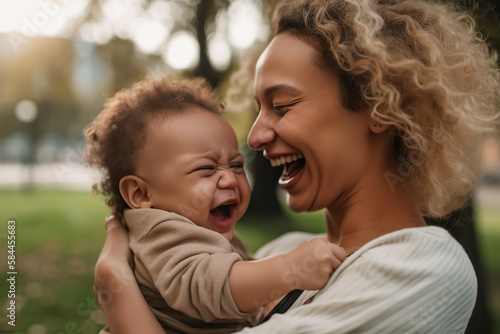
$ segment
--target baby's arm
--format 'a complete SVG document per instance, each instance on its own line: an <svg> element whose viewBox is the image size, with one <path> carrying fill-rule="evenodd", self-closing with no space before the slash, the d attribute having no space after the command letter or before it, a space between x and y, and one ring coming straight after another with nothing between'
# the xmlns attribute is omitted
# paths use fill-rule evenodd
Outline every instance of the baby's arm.
<svg viewBox="0 0 500 334"><path fill-rule="evenodd" d="M249 312L295 289L312 290L321 289L328 281L334 270L339 267L346 256L344 249L332 243L328 242L326 238L317 238L302 243L290 252L255 261L239 261L232 266L229 276L230 289L237 306L243 312Z"/></svg>

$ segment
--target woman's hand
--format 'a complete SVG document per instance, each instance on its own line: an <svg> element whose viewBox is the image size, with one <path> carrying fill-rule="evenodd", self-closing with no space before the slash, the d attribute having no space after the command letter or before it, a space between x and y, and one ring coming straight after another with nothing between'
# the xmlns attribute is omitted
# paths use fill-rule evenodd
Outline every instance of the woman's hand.
<svg viewBox="0 0 500 334"><path fill-rule="evenodd" d="M147 304L141 292L133 274L133 257L128 245L128 235L125 228L117 217L111 216L106 219L105 225L107 236L102 250L96 264L95 271L94 293L106 316L110 332L123 334L136 333L164 334L163 330Z"/></svg>
<svg viewBox="0 0 500 334"><path fill-rule="evenodd" d="M103 248L95 266L94 283L94 291L99 303L102 307L109 302L108 298L122 289L130 282L135 282L132 268L133 266L133 257L128 245L128 236L125 228L116 216L112 215L106 218L105 225L107 236Z"/></svg>

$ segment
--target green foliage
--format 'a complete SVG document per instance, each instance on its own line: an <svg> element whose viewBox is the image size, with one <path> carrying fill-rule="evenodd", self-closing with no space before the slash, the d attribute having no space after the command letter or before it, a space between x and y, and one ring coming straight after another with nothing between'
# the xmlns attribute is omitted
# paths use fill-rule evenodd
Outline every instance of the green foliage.
<svg viewBox="0 0 500 334"><path fill-rule="evenodd" d="M476 216L478 223L477 229L480 236L480 241L479 246L482 257L483 265L489 270L500 273L500 208L485 208L483 209L479 209Z"/></svg>

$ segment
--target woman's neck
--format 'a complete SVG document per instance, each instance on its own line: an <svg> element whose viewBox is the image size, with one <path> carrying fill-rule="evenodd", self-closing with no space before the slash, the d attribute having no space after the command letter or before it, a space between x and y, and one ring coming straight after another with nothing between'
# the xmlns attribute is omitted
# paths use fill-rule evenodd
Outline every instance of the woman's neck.
<svg viewBox="0 0 500 334"><path fill-rule="evenodd" d="M425 222L412 195L402 189L391 189L385 181L380 180L376 182L372 182L373 186L364 187L359 191L354 191L340 204L334 203L325 210L327 233L330 241L338 244L346 249L347 253L351 253L370 241L381 236L404 228L426 226Z"/></svg>

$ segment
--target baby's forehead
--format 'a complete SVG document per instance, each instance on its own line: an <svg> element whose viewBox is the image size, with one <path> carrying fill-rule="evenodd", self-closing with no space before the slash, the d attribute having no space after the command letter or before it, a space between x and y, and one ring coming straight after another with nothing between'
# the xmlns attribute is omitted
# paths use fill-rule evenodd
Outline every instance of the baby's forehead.
<svg viewBox="0 0 500 334"><path fill-rule="evenodd" d="M224 118L219 114L215 113L200 106L194 105L187 105L179 109L166 109L161 112L151 113L145 113L145 123L146 121L145 132L150 133L157 131L163 131L171 125L172 127L187 126L190 124L198 123L198 118L214 117L219 118L226 122ZM167 135L170 133L175 134L170 131L162 134ZM183 133L187 136L191 133L190 132Z"/></svg>
<svg viewBox="0 0 500 334"><path fill-rule="evenodd" d="M227 123L227 122L221 114L210 110L198 105L192 104L187 104L179 108L171 108L159 109L158 112L151 113L145 112L146 121L150 126L161 125L167 121L177 121L192 122L198 118L208 118L206 117L214 118L222 120Z"/></svg>
<svg viewBox="0 0 500 334"><path fill-rule="evenodd" d="M199 155L206 155L210 152L225 156L234 156L241 154L239 150L239 144L235 133L232 127L221 115L199 107L200 108L188 109L166 115L160 115L149 120L146 130L146 139L143 146L140 151L146 152L152 157L167 150L172 154L191 153Z"/></svg>

